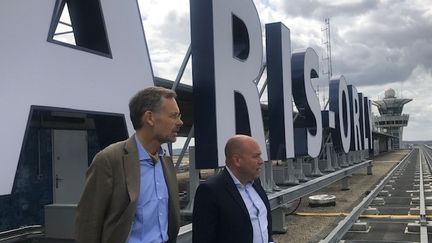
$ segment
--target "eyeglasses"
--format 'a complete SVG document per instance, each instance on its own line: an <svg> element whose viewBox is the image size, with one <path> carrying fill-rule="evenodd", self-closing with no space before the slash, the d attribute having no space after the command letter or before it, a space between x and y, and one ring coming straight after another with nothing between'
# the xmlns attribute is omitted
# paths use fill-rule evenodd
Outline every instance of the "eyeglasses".
<svg viewBox="0 0 432 243"><path fill-rule="evenodd" d="M170 112L172 113L168 113L168 117L174 120L181 119L182 114L179 112ZM156 111L148 111L156 114L161 114L164 112Z"/></svg>
<svg viewBox="0 0 432 243"><path fill-rule="evenodd" d="M169 114L169 117L172 119L181 119L182 114L179 112L173 112Z"/></svg>

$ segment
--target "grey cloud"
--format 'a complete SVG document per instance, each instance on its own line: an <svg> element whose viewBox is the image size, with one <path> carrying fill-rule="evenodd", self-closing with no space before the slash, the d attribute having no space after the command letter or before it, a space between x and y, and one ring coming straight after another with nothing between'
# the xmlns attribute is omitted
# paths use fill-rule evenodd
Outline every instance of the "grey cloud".
<svg viewBox="0 0 432 243"><path fill-rule="evenodd" d="M375 10L370 12L367 16L363 16L364 25L357 25L349 26L345 22L355 22L355 16L349 20L342 18L336 18L333 22L336 27L333 32L333 36L332 40L334 49L334 68L352 78L352 82L362 85L376 85L407 80L413 72L416 67L421 66L429 70L432 70L432 24L430 20L426 18L425 12L429 8L420 8L417 6L410 5L405 1L388 1L388 5L382 4ZM343 33L341 29L345 30Z"/></svg>
<svg viewBox="0 0 432 243"><path fill-rule="evenodd" d="M157 31L156 35L150 37L152 44L159 46L161 50L175 53L179 51L182 52L186 52L188 46L190 41L190 23L188 14L180 14L174 11L170 11L167 15L167 17L164 22L154 24L156 25L152 27Z"/></svg>
<svg viewBox="0 0 432 243"><path fill-rule="evenodd" d="M302 17L311 18L319 20L323 20L325 18L337 16L350 16L359 14L364 13L373 9L378 5L378 1L374 0L363 0L359 2L351 2L335 5L337 4L330 4L322 3L316 0L296 1L290 0L292 1L283 1L282 3L283 11L288 15L294 17Z"/></svg>

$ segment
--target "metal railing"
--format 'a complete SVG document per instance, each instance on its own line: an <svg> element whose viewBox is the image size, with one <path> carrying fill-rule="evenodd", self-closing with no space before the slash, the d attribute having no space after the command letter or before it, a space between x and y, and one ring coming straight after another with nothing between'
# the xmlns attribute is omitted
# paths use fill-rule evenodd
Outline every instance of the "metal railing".
<svg viewBox="0 0 432 243"><path fill-rule="evenodd" d="M427 219L425 201L424 187L423 174L424 173L423 168L423 164L426 163L424 156L424 150L420 147L418 158L420 171L419 175L420 175L419 187L420 213L420 222L419 220L420 226L420 242L422 243L426 243L428 242L427 223Z"/></svg>
<svg viewBox="0 0 432 243"><path fill-rule="evenodd" d="M386 177L375 187L375 189L370 192L351 212L351 213L338 223L337 227L333 229L333 231L328 234L326 238L320 241L320 243L330 243L337 242L342 239L345 234L351 227L366 208L384 187L385 185L390 179L395 172L400 168L405 165L408 160L413 156L414 150L411 150L409 154L407 154L397 166L392 169L390 173L388 173Z"/></svg>
<svg viewBox="0 0 432 243"><path fill-rule="evenodd" d="M31 237L36 237L44 235L44 229L42 225L33 225L29 226L21 227L20 228L2 232L0 232L0 242L12 242L21 239L25 239Z"/></svg>

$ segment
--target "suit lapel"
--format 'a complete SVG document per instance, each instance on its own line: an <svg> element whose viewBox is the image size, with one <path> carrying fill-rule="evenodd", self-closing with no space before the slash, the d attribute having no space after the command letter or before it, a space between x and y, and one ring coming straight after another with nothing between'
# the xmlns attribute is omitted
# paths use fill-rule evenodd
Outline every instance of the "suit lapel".
<svg viewBox="0 0 432 243"><path fill-rule="evenodd" d="M175 184L171 168L168 168L170 164L167 163L171 163L172 166L172 161L166 161L170 159L168 158L161 157L160 159L162 167L165 180L167 187L170 200L173 196L173 194L172 187L173 189Z"/></svg>
<svg viewBox="0 0 432 243"><path fill-rule="evenodd" d="M123 156L123 163L127 186L128 192L131 202L136 202L138 198L140 186L140 170L137 147L135 139L135 134L126 141L125 146L125 152Z"/></svg>
<svg viewBox="0 0 432 243"><path fill-rule="evenodd" d="M178 229L180 221L180 216L179 212L180 210L179 206L178 189L177 180L174 166L170 157L161 157L160 159L164 175L165 181L167 186L168 192L169 197L168 198L169 215L168 216L168 234L170 238L175 237L178 232Z"/></svg>
<svg viewBox="0 0 432 243"><path fill-rule="evenodd" d="M174 212L175 211L173 207L174 205L178 204L178 199L177 201L178 193L177 185L176 181L177 181L176 177L174 173L174 168L171 159L168 157L161 157L161 159L160 159L164 175L164 176L168 191L169 199L170 212Z"/></svg>
<svg viewBox="0 0 432 243"><path fill-rule="evenodd" d="M222 174L223 179L224 178L225 187L229 193L238 204L244 213L249 217L249 213L243 200L240 193L237 188L231 176L227 170L225 169L221 172Z"/></svg>

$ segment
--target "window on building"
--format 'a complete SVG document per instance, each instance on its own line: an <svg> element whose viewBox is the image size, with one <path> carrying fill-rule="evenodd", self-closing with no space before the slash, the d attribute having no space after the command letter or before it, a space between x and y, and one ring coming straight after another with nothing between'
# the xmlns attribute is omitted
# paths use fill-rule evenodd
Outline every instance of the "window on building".
<svg viewBox="0 0 432 243"><path fill-rule="evenodd" d="M57 0L54 10L48 37L48 41L84 51L86 51L112 58L103 15L99 0Z"/></svg>

